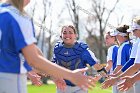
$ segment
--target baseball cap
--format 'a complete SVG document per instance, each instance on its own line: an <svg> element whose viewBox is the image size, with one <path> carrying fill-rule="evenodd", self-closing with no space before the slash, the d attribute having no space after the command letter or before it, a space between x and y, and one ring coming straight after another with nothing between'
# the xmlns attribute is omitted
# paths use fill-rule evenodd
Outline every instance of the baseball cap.
<svg viewBox="0 0 140 93"><path fill-rule="evenodd" d="M128 28L127 32L132 32L137 29L140 29L140 25L136 24L138 23L133 22L129 29Z"/></svg>
<svg viewBox="0 0 140 93"><path fill-rule="evenodd" d="M120 32L116 29L110 32L111 37L112 36L117 36L118 35L123 36L127 36L127 34L125 33Z"/></svg>

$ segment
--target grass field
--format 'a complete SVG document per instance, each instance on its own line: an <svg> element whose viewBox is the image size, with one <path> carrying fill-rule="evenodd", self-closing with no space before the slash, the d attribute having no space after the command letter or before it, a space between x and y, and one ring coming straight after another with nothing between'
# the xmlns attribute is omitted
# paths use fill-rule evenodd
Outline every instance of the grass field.
<svg viewBox="0 0 140 93"><path fill-rule="evenodd" d="M44 85L39 87L31 85L28 85L28 93L56 93L56 89L54 84L50 84L48 85ZM100 84L99 83L96 85L97 86L92 89L94 90L89 90L89 93L112 93L111 87L110 89L101 90L103 89L100 88Z"/></svg>

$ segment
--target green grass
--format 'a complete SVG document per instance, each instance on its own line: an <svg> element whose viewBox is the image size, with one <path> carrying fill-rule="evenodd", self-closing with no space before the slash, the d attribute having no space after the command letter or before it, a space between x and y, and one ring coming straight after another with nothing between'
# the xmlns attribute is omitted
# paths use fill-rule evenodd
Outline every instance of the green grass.
<svg viewBox="0 0 140 93"><path fill-rule="evenodd" d="M54 84L50 84L48 85L43 85L39 87L31 85L28 85L28 93L56 93L56 89ZM89 90L89 93L112 93L112 92L111 88L103 90L99 87L102 85L98 84L97 83L96 87L93 88L93 90Z"/></svg>
<svg viewBox="0 0 140 93"><path fill-rule="evenodd" d="M56 93L55 85L54 84L50 84L48 85L43 85L39 87L38 86L28 85L28 93Z"/></svg>

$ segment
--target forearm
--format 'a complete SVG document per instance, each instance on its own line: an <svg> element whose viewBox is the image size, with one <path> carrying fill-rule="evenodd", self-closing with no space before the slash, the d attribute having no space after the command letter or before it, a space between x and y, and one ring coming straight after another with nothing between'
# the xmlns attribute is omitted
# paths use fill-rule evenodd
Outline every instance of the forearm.
<svg viewBox="0 0 140 93"><path fill-rule="evenodd" d="M97 63L93 66L95 70L99 70L103 68L104 67L100 64Z"/></svg>
<svg viewBox="0 0 140 93"><path fill-rule="evenodd" d="M69 80L71 79L69 75L69 73L73 73L71 71L62 67L58 66L58 65L53 63L46 59L42 56L39 54L38 55L38 51L35 45L31 45L29 46L28 46L23 49L22 50L23 54L25 58L29 64L30 65L34 67L34 68L43 72L51 75L52 76L59 78L64 78ZM28 48L29 47L31 48Z"/></svg>
<svg viewBox="0 0 140 93"><path fill-rule="evenodd" d="M107 74L107 72L105 68L100 64L96 64L92 67L96 68L94 69L97 70L98 73L103 77L108 77Z"/></svg>
<svg viewBox="0 0 140 93"><path fill-rule="evenodd" d="M116 74L115 72L115 76L118 76L122 74L123 73L120 69Z"/></svg>
<svg viewBox="0 0 140 93"><path fill-rule="evenodd" d="M42 56L44 56L41 50L37 47L38 54Z"/></svg>
<svg viewBox="0 0 140 93"><path fill-rule="evenodd" d="M132 77L133 82L135 83L135 82L140 80L140 72L139 72L134 75Z"/></svg>
<svg viewBox="0 0 140 93"><path fill-rule="evenodd" d="M109 72L112 66L112 61L110 61L112 60L108 61L106 67L105 68L107 72Z"/></svg>
<svg viewBox="0 0 140 93"><path fill-rule="evenodd" d="M123 73L119 76L123 77L126 76L130 76L134 74L138 71L139 71L140 67L140 64L135 64L133 65L129 68Z"/></svg>
<svg viewBox="0 0 140 93"><path fill-rule="evenodd" d="M53 63L48 60L44 59L41 55L40 57L36 57L32 64L31 65L37 69L38 69L43 72L49 74L51 76L53 76L57 78L63 78L64 76L65 79L69 79L69 77L66 77L70 75L68 74L72 72L62 67L58 66L58 65ZM35 61L36 59L36 63Z"/></svg>
<svg viewBox="0 0 140 93"><path fill-rule="evenodd" d="M118 65L115 69L113 73L114 74L116 74L121 68L122 70L122 66L120 65Z"/></svg>

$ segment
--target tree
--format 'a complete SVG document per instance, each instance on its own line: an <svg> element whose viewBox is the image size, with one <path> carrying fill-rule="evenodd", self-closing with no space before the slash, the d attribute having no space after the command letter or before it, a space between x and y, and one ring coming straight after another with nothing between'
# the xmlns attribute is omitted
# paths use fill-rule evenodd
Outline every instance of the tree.
<svg viewBox="0 0 140 93"><path fill-rule="evenodd" d="M96 20L95 24L97 24L99 28L95 28L98 29L99 33L99 37L98 41L99 39L98 45L99 43L98 49L99 47L99 57L101 64L104 60L104 57L103 59L104 55L104 35L103 35L105 30L107 26L111 26L112 25L108 24L108 19L109 21L110 16L113 12L115 10L117 3L118 5L119 0L116 0L116 1L111 9L107 9L105 5L105 0L91 0L91 5L92 5L91 9L93 14L92 17L94 14L94 17Z"/></svg>
<svg viewBox="0 0 140 93"><path fill-rule="evenodd" d="M74 25L77 31L78 35L79 35L79 16L76 4L75 0L66 0L67 7L69 12L69 14ZM77 37L79 38L79 36Z"/></svg>

